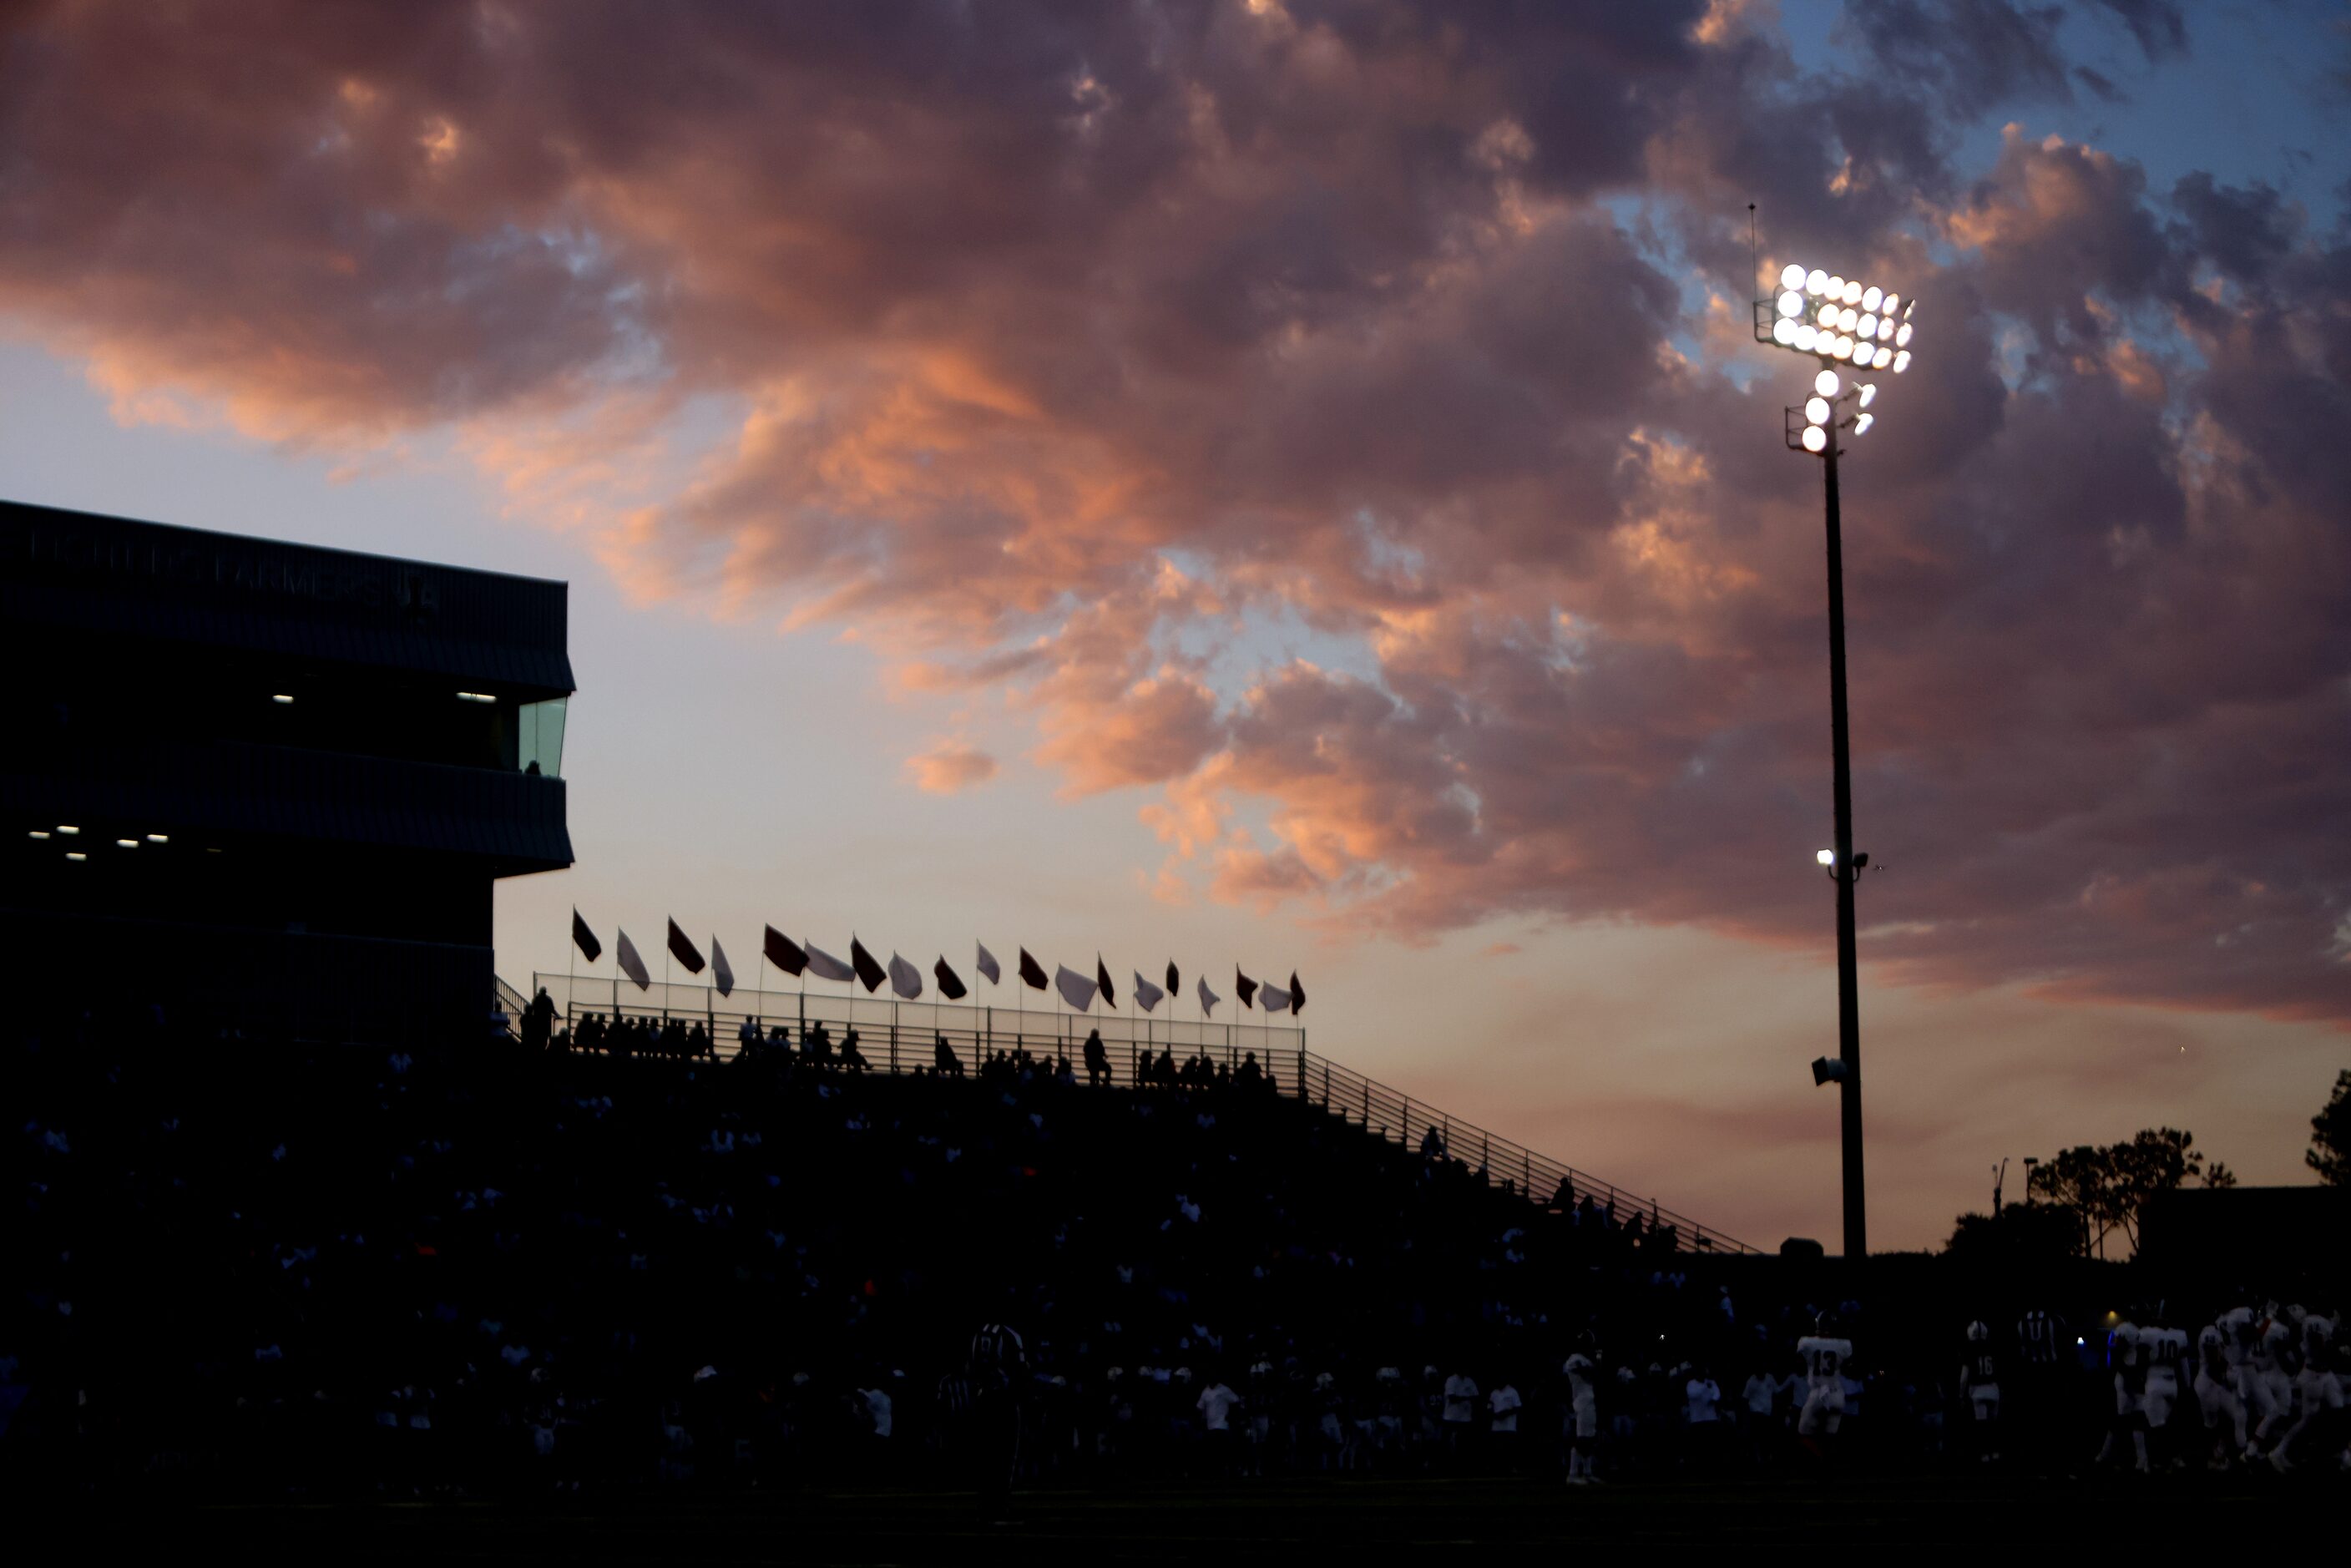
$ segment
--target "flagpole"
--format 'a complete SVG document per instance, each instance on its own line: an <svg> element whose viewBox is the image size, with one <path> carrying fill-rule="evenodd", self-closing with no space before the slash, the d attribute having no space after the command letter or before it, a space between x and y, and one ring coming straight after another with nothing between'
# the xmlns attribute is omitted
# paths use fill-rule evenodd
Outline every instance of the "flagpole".
<svg viewBox="0 0 2351 1568"><path fill-rule="evenodd" d="M573 1007L573 993L576 982L577 943L571 939L571 933L567 931L567 994L565 1003L567 1028L572 1030L575 1042L577 1038L576 1025L571 1017ZM573 919L578 920L576 906Z"/></svg>

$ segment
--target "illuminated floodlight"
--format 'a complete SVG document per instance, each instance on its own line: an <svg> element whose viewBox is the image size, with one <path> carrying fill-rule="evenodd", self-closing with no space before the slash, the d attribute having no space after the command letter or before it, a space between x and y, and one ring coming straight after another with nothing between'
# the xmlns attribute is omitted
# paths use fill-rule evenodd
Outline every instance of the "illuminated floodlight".
<svg viewBox="0 0 2351 1568"><path fill-rule="evenodd" d="M1805 427L1801 439L1802 447L1809 453L1819 454L1825 449L1827 443L1826 432L1823 426L1815 424Z"/></svg>
<svg viewBox="0 0 2351 1568"><path fill-rule="evenodd" d="M1865 413L1858 415L1854 426L1855 436L1865 433L1874 424L1876 415Z"/></svg>
<svg viewBox="0 0 2351 1568"><path fill-rule="evenodd" d="M1804 289L1807 275L1806 269L1800 265L1792 263L1785 267L1781 275L1780 283L1783 290L1801 292Z"/></svg>
<svg viewBox="0 0 2351 1568"><path fill-rule="evenodd" d="M1896 329L1896 322L1889 316L1880 318L1877 327L1876 335L1880 340L1887 340L1893 337Z"/></svg>
<svg viewBox="0 0 2351 1568"><path fill-rule="evenodd" d="M1834 351L1835 359L1849 360L1854 352L1854 340L1848 336L1839 336Z"/></svg>
<svg viewBox="0 0 2351 1568"><path fill-rule="evenodd" d="M1825 298L1841 302L1846 280L1840 275L1830 275L1825 292Z"/></svg>
<svg viewBox="0 0 2351 1568"><path fill-rule="evenodd" d="M1794 323L1783 318L1775 323L1772 329L1773 341L1782 346L1793 346L1797 330Z"/></svg>
<svg viewBox="0 0 2351 1568"><path fill-rule="evenodd" d="M1823 329L1832 330L1835 329L1840 314L1840 308L1832 302L1822 305L1819 308L1816 319L1817 322Z"/></svg>
<svg viewBox="0 0 2351 1568"><path fill-rule="evenodd" d="M1890 318L1895 314L1901 298L1897 294L1889 292L1885 296L1881 308L1881 313Z"/></svg>
<svg viewBox="0 0 2351 1568"><path fill-rule="evenodd" d="M1911 357L1907 350L1896 352L1894 356L1891 368L1896 373L1907 371Z"/></svg>
<svg viewBox="0 0 2351 1568"><path fill-rule="evenodd" d="M1822 849L1816 852L1816 862L1823 866L1834 866L1836 859L1835 852L1831 849Z"/></svg>
<svg viewBox="0 0 2351 1568"><path fill-rule="evenodd" d="M1858 319L1855 330L1857 337L1863 339L1874 339L1877 334L1878 319L1874 314L1864 313Z"/></svg>
<svg viewBox="0 0 2351 1568"><path fill-rule="evenodd" d="M1914 329L1906 321L1897 328L1893 340L1897 348L1907 347L1913 334Z"/></svg>
<svg viewBox="0 0 2351 1568"><path fill-rule="evenodd" d="M1804 287L1807 294L1819 295L1825 293L1829 280L1827 275L1820 269L1815 268L1809 271L1806 275Z"/></svg>
<svg viewBox="0 0 2351 1568"><path fill-rule="evenodd" d="M1818 340L1818 329L1808 323L1796 328L1792 346L1801 352L1813 352Z"/></svg>
<svg viewBox="0 0 2351 1568"><path fill-rule="evenodd" d="M1814 383L1815 391L1820 397L1834 398L1837 396L1841 389L1840 379L1834 371L1823 369L1816 375Z"/></svg>
<svg viewBox="0 0 2351 1568"><path fill-rule="evenodd" d="M1786 292L1780 296L1777 302L1777 310L1780 317L1792 319L1802 316L1804 310L1804 302L1801 293Z"/></svg>
<svg viewBox="0 0 2351 1568"><path fill-rule="evenodd" d="M1810 423L1816 425L1824 424L1830 420L1833 412L1831 403L1823 397L1816 396L1808 400L1804 405L1805 417Z"/></svg>
<svg viewBox="0 0 2351 1568"><path fill-rule="evenodd" d="M1836 325L1841 333L1851 334L1855 331L1858 319L1855 311L1847 307L1839 312Z"/></svg>
<svg viewBox="0 0 2351 1568"><path fill-rule="evenodd" d="M1844 303L1850 305L1859 305L1863 295L1863 286L1856 280L1847 280L1844 287L1842 297Z"/></svg>
<svg viewBox="0 0 2351 1568"><path fill-rule="evenodd" d="M1859 407L1866 410L1874 401L1877 391L1876 383L1863 383L1858 390L1857 402Z"/></svg>
<svg viewBox="0 0 2351 1568"><path fill-rule="evenodd" d="M1879 287L1873 286L1865 290L1861 302L1863 308L1874 313L1879 309L1883 296Z"/></svg>
<svg viewBox="0 0 2351 1568"><path fill-rule="evenodd" d="M1882 370L1888 368L1895 357L1895 351L1881 345L1876 351L1872 367Z"/></svg>

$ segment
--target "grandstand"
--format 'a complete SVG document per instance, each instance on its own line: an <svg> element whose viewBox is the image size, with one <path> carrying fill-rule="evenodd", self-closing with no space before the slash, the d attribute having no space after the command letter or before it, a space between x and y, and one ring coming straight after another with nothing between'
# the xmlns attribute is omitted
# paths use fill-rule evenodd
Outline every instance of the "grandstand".
<svg viewBox="0 0 2351 1568"><path fill-rule="evenodd" d="M663 982L623 990L618 980L535 972L532 989L547 991L559 1020L589 1014L701 1022L717 1057L730 1060L740 1048L740 1028L755 1018L763 1029L783 1025L796 1040L820 1024L834 1036L859 1030L872 1070L893 1074L933 1069L941 1044L973 1070L992 1051L1014 1050L1078 1061L1090 1031L1104 1042L1111 1084L1135 1088L1143 1062L1159 1051L1203 1058L1236 1072L1252 1052L1280 1090L1408 1148L1418 1149L1433 1133L1442 1146L1495 1184L1507 1182L1519 1193L1577 1201L1588 1196L1613 1216L1643 1215L1687 1250L1753 1254L1757 1248L1462 1119L1308 1050L1302 1026L1213 1021L1117 1012L1092 1014L790 991L732 990ZM528 1002L501 980L500 1007L518 1020Z"/></svg>

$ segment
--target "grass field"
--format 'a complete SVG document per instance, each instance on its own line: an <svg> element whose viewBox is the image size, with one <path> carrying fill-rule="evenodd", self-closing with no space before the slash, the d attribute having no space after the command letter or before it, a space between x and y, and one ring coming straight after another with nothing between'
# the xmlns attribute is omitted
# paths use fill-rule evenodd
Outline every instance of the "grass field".
<svg viewBox="0 0 2351 1568"><path fill-rule="evenodd" d="M1229 1561L1283 1557L1308 1563L1334 1551L1362 1562L1512 1548L1626 1542L1695 1551L1821 1545L1978 1542L2001 1546L2242 1550L2248 1540L2340 1542L2351 1492L2335 1478L2289 1486L2272 1478L2199 1475L2052 1482L1968 1478L1857 1480L1847 1485L1605 1485L1574 1490L1524 1481L1338 1479L1176 1490L1018 1492L998 1518L987 1516L971 1495L871 1490L701 1497L658 1493L531 1503L252 1504L92 1511L70 1525L81 1547L131 1549L167 1544L173 1554L350 1561L493 1558L504 1561L686 1562Z"/></svg>

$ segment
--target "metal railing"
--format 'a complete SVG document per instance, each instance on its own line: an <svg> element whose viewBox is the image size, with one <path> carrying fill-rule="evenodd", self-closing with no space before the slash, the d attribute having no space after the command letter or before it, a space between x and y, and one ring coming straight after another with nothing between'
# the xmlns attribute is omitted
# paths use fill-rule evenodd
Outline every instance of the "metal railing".
<svg viewBox="0 0 2351 1568"><path fill-rule="evenodd" d="M1187 1019L1116 1012L1093 1014L799 991L735 990L723 998L712 987L656 982L643 989L610 979L534 973L532 990L547 989L559 1029L590 1016L701 1022L719 1060L737 1055L743 1023L756 1018L763 1033L781 1024L797 1044L810 1026L822 1024L836 1051L853 1029L865 1066L878 1072L972 1072L990 1053L1022 1049L1036 1056L1066 1055L1083 1078L1082 1047L1091 1030L1101 1034L1112 1086L1138 1087L1145 1056L1171 1055L1178 1065L1196 1054L1237 1074L1252 1056L1274 1090L1306 1101L1368 1131L1418 1150L1433 1130L1445 1152L1486 1177L1543 1201L1593 1202L1620 1225L1637 1213L1646 1227L1672 1226L1680 1249L1754 1254L1756 1248L1436 1108L1307 1049L1302 1027Z"/></svg>

